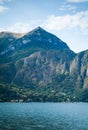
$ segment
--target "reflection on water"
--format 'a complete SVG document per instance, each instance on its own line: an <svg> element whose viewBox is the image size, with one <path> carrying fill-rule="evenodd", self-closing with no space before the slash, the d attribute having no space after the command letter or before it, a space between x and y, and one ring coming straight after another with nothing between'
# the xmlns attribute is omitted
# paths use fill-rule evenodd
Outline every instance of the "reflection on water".
<svg viewBox="0 0 88 130"><path fill-rule="evenodd" d="M0 130L88 130L88 104L86 103L0 103Z"/></svg>

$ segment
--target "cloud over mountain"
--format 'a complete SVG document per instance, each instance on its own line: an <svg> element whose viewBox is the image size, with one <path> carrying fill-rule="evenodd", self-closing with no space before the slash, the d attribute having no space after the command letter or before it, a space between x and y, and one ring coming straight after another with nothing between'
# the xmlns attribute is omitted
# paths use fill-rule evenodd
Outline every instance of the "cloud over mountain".
<svg viewBox="0 0 88 130"><path fill-rule="evenodd" d="M46 21L46 25L45 23L46 28L53 30L60 30L65 28L66 29L79 28L82 33L84 34L88 34L88 11L82 11L77 13L76 13L72 15L68 14L68 15L61 16L57 16L53 15L49 16L47 20Z"/></svg>

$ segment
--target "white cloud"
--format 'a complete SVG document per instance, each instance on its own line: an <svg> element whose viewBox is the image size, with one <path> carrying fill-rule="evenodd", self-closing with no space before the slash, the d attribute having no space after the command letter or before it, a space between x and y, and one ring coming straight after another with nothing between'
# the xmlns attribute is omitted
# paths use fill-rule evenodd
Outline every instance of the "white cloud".
<svg viewBox="0 0 88 130"><path fill-rule="evenodd" d="M88 36L88 11L81 11L83 12L79 12L73 15L58 16L53 15L48 18L45 23L45 28L49 29L50 30L55 30L70 29L80 29L80 30L83 34L87 34Z"/></svg>
<svg viewBox="0 0 88 130"><path fill-rule="evenodd" d="M8 7L3 6L4 2L9 2L13 0L0 0L0 13L5 11L9 9Z"/></svg>
<svg viewBox="0 0 88 130"><path fill-rule="evenodd" d="M11 0L0 0L0 3L7 2L13 1Z"/></svg>
<svg viewBox="0 0 88 130"><path fill-rule="evenodd" d="M65 10L75 12L76 11L76 7L70 4L67 4L66 3L62 4L59 8L59 10L63 11L67 11Z"/></svg>
<svg viewBox="0 0 88 130"><path fill-rule="evenodd" d="M6 31L20 33L18 32L23 33L27 32L31 29L31 25L27 23L17 23L13 25L6 28L0 28L0 33L2 31Z"/></svg>
<svg viewBox="0 0 88 130"><path fill-rule="evenodd" d="M1 6L0 4L0 12L2 12L8 10L8 8L4 6Z"/></svg>
<svg viewBox="0 0 88 130"><path fill-rule="evenodd" d="M86 2L88 2L88 0L67 0L67 2L74 3Z"/></svg>

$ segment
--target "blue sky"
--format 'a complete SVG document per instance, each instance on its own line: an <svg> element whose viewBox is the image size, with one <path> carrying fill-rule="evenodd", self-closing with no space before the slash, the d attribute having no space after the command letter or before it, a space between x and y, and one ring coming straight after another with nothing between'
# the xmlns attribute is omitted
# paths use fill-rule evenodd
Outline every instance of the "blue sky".
<svg viewBox="0 0 88 130"><path fill-rule="evenodd" d="M79 52L88 49L88 0L0 0L0 32L2 31L19 32L23 33L24 32L28 32L35 28L35 27L40 26L50 32L56 35L61 39L66 42L71 49L76 52Z"/></svg>

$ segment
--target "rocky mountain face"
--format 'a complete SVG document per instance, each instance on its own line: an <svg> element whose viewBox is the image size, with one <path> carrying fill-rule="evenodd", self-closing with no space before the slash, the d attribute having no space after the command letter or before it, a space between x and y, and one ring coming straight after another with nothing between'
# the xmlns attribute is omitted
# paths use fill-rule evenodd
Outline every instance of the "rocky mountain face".
<svg viewBox="0 0 88 130"><path fill-rule="evenodd" d="M22 35L15 35L8 33L9 34L1 33L0 34L0 83L4 84L15 85L22 88L33 89L35 90L35 93L37 88L39 92L42 88L46 88L46 90L51 91L53 92L58 91L58 93L62 93L66 94L70 93L74 94L75 89L83 89L88 88L88 50L81 52L77 54L72 51L67 45L67 44L53 34L49 33L40 27L37 27L37 28L30 32L26 34ZM42 91L46 92L45 90ZM55 92L54 95L56 94Z"/></svg>
<svg viewBox="0 0 88 130"><path fill-rule="evenodd" d="M76 76L76 86L80 86L85 88L86 86L88 89L88 50L81 52L76 55L74 59L71 63L70 68L70 75L74 76L75 78Z"/></svg>

